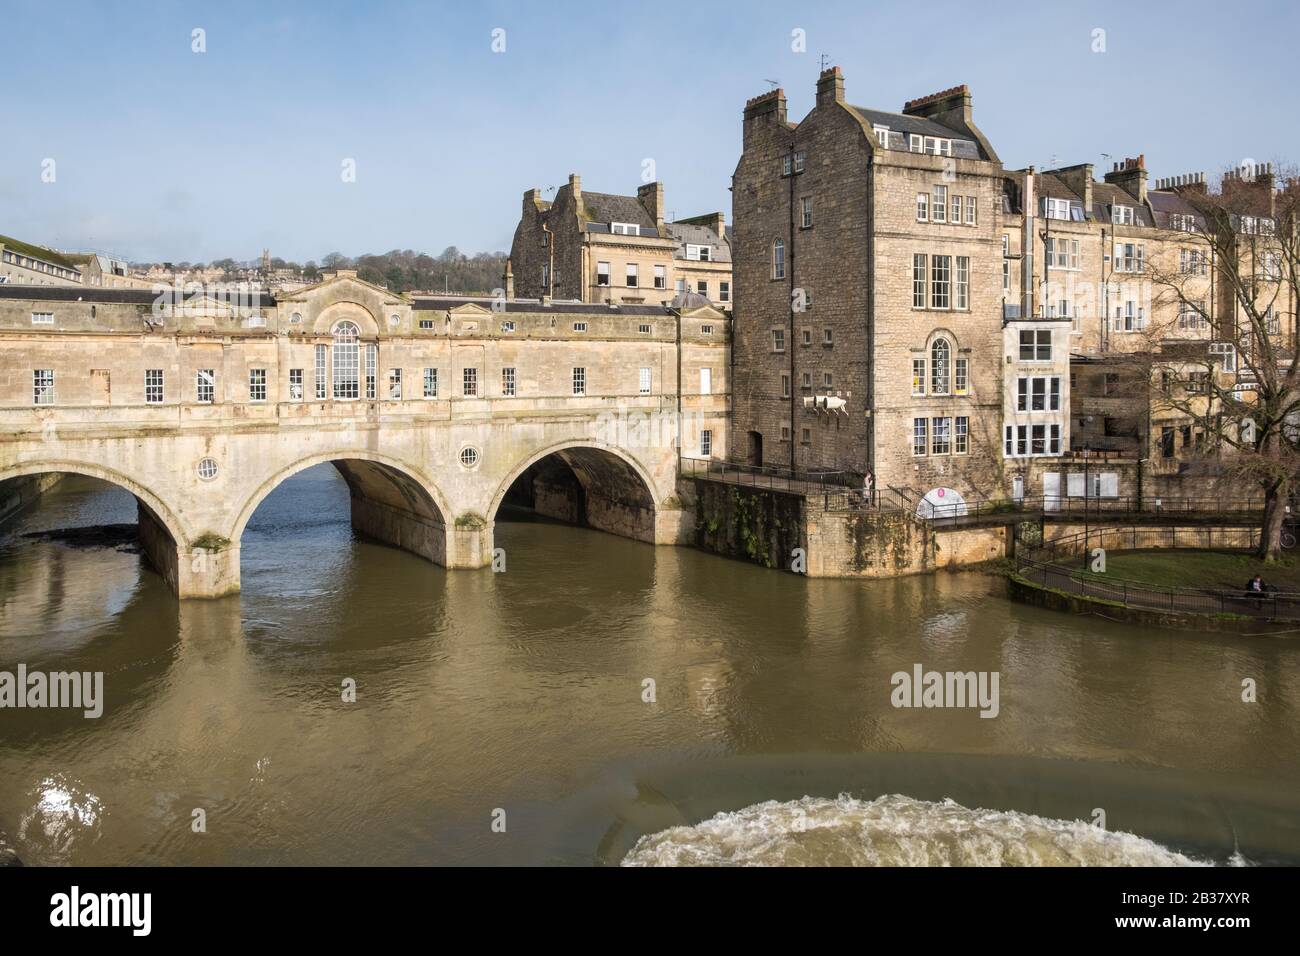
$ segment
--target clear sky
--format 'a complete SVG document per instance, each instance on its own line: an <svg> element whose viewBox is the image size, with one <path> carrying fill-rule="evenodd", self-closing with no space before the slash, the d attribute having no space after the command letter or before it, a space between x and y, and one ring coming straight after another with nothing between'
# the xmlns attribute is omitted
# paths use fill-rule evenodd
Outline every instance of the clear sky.
<svg viewBox="0 0 1300 956"><path fill-rule="evenodd" d="M1153 177L1203 170L1214 174L1243 160L1300 161L1294 75L1300 4L1288 2L945 2L710 2L313 2L209 3L3 0L0 27L0 233L68 249L96 248L139 260L250 259L262 250L297 261L406 248L435 253L452 244L467 252L507 250L526 188L559 186L575 171L590 191L634 193L647 158L665 185L667 208L681 217L730 208L729 179L739 156L743 102L780 81L795 119L811 108L821 53L844 71L849 102L897 112L905 100L965 82L972 89L975 119L1009 167L1097 162L1145 153ZM194 29L205 30L206 53L192 52ZM355 160L356 182L342 182L346 159ZM792 50L795 29L806 34L806 53ZM505 52L491 50L496 28L504 29ZM41 181L46 159L54 159L54 182ZM1093 52L1097 29L1104 30L1105 52Z"/></svg>

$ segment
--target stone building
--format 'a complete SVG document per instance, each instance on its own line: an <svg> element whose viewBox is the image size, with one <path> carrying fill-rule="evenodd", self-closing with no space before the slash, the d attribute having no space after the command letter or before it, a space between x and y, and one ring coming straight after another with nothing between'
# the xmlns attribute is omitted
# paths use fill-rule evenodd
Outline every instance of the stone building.
<svg viewBox="0 0 1300 956"><path fill-rule="evenodd" d="M720 308L729 310L732 298L730 241L722 212L666 223L663 184L655 182L640 186L635 197L583 191L580 177L574 173L549 202L541 198L541 191L533 188L524 194L521 218L515 232L506 275L506 297L567 299L589 303L666 305L675 295L689 292L701 295Z"/></svg>
<svg viewBox="0 0 1300 956"><path fill-rule="evenodd" d="M899 114L849 105L838 67L819 76L815 108L798 123L788 122L783 90L750 99L744 111L744 149L733 178L736 298L733 454L756 464L872 475L876 487L953 488L992 493L1001 482L1003 395L1001 367L1006 363L1000 274L1003 173L997 154L973 121L970 92L963 86L909 102ZM1059 333L1049 326L1044 351L1057 355ZM1019 329L1014 330L1014 356L1020 355Z"/></svg>
<svg viewBox="0 0 1300 956"><path fill-rule="evenodd" d="M788 121L783 90L751 98L743 113L743 151L733 178L736 298L732 458L804 472L835 472L851 483L870 475L875 488L991 497L1105 495L1173 487L1201 446L1198 374L1247 389L1227 340L1241 319L1188 193L1207 189L1204 175L1173 176L1150 187L1144 156L1124 160L1096 181L1090 163L1049 170L1006 170L972 117L971 94L964 85L908 102L898 114L849 104L838 67L820 74L815 107L799 123ZM1263 166L1245 178L1231 173L1222 184L1242 232L1253 237L1237 254L1267 260L1253 239L1270 224L1271 170ZM1294 342L1295 305L1284 294L1270 314L1269 333L1279 345Z"/></svg>
<svg viewBox="0 0 1300 956"><path fill-rule="evenodd" d="M341 269L310 288L254 298L210 288L161 297L148 290L0 285L0 508L12 496L8 482L56 473L82 473L124 486L140 501L142 549L181 596L214 596L238 590L241 533L258 502L284 479L307 466L333 461L350 487L353 525L370 535L449 567L482 567L492 561L494 516L512 494L545 513L656 544L686 543L695 518L678 496L679 457L726 458L731 319L694 294L669 307L526 302L394 294Z"/></svg>
<svg viewBox="0 0 1300 956"><path fill-rule="evenodd" d="M83 276L78 266L65 255L48 248L0 235L0 283L39 285L83 285Z"/></svg>
<svg viewBox="0 0 1300 956"><path fill-rule="evenodd" d="M1197 376L1213 375L1223 387L1242 383L1234 348L1241 312L1207 237L1207 218L1189 198L1208 193L1205 173L1167 177L1150 186L1144 156L1119 161L1098 183L1089 164L1037 172L1032 169L1009 173L1004 218L1004 281L1008 290L1023 285L1021 306L1008 291L1008 309L1070 322L1070 451L1143 463L1149 477L1178 476L1203 450L1203 421L1212 410ZM1274 187L1270 170L1262 169L1245 184L1231 172L1220 187L1227 203L1268 223ZM1271 333L1279 344L1293 342L1295 309L1283 288ZM1241 246L1249 272L1253 243ZM1173 389L1174 402L1161 397L1164 389Z"/></svg>

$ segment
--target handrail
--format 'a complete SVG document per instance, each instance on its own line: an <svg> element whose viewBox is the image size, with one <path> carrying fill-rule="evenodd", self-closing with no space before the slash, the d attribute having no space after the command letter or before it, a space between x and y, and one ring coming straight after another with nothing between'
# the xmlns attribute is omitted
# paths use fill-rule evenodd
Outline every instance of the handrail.
<svg viewBox="0 0 1300 956"><path fill-rule="evenodd" d="M766 487L773 490L801 491L790 486L797 484L808 486L801 493L812 491L823 494L827 488L841 489L854 486L860 479L854 473L834 470L810 471L793 470L776 466L757 466L716 459L705 459L682 456L680 460L681 476L721 480L730 483L755 487ZM787 487L778 487L781 482L786 483Z"/></svg>
<svg viewBox="0 0 1300 956"><path fill-rule="evenodd" d="M1205 516L1254 514L1263 511L1265 504L1260 498L1233 498L1225 496L1158 496L1072 497L1062 496L1031 496L1018 499L1000 499L978 498L951 504L934 504L927 501L923 511L918 511L917 519L929 522L975 519L995 515L1025 514L1029 515L1060 514L1085 516L1110 513L1181 514ZM899 492L900 499L910 503L911 497L898 489L891 489ZM845 506L826 510L853 510Z"/></svg>
<svg viewBox="0 0 1300 956"><path fill-rule="evenodd" d="M1017 574L1032 583L1081 596L1113 601L1136 609L1241 614L1284 620L1300 620L1300 593L1285 591L1250 592L1244 587L1232 589L1153 585L1149 583L1088 573L1076 563L1072 566L1061 563L1060 551L1070 549L1069 558L1089 560L1091 556L1090 542L1095 538L1099 541L1131 535L1131 547L1124 550L1149 550L1153 545L1140 546L1138 536L1169 536L1171 542L1158 544L1159 550L1226 550L1243 551L1255 548L1259 539L1258 529L1178 529L1156 530L1150 527L1092 529L1049 541L1018 554L1016 558ZM1179 545L1179 534L1192 536L1189 544ZM1241 534L1247 532L1247 547L1242 547ZM1081 538L1084 546L1077 548Z"/></svg>

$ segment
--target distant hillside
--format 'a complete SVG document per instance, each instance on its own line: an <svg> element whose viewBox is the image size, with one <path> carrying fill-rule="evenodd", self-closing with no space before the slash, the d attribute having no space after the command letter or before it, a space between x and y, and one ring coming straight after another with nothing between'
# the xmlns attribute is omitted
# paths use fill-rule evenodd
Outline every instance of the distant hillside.
<svg viewBox="0 0 1300 956"><path fill-rule="evenodd" d="M452 245L436 256L409 250L395 250L382 254L365 254L353 258L334 252L324 257L319 265L314 261L301 264L277 258L271 260L272 269L300 273L308 281L318 278L323 269L356 269L360 278L398 292L415 290L489 295L502 285L507 254L503 252L483 253L468 256ZM248 270L260 267L260 260L241 261L225 258L207 264L208 268L223 269L229 279L244 278ZM205 263L160 263L169 271L175 270L204 269ZM138 268L147 269L153 263L132 263Z"/></svg>
<svg viewBox="0 0 1300 956"><path fill-rule="evenodd" d="M502 287L506 252L482 253L466 256L453 246L446 249L436 257L410 250L395 250L379 255L363 255L349 259L335 252L325 257L320 268L356 268L359 278L399 292L415 290L442 291L490 295L494 289Z"/></svg>

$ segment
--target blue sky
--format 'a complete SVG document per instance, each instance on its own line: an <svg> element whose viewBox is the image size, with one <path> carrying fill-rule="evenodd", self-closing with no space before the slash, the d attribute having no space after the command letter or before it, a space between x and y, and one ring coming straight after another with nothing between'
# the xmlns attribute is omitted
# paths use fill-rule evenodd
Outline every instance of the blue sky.
<svg viewBox="0 0 1300 956"><path fill-rule="evenodd" d="M1144 153L1153 176L1222 169L1245 159L1300 162L1292 82L1300 7L1293 3L1220 4L943 2L734 2L336 3L5 2L0 44L0 233L64 248L93 248L147 260L252 259L264 246L288 260L409 248L436 253L453 244L467 252L508 249L524 189L557 186L577 171L588 190L633 193L647 157L666 186L667 208L682 217L730 207L729 180L739 154L742 104L779 79L798 118L811 107L821 53L844 71L849 102L897 112L905 100L965 82L973 91L975 118L1009 167L1096 162ZM206 30L207 53L191 52L193 29ZM342 161L356 160L356 182L341 182ZM794 29L806 31L807 53L791 51ZM41 182L42 161L55 159L55 183ZM491 52L495 28L505 29L506 52ZM1093 30L1105 29L1106 52L1093 53Z"/></svg>

